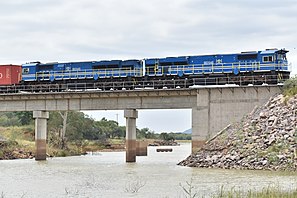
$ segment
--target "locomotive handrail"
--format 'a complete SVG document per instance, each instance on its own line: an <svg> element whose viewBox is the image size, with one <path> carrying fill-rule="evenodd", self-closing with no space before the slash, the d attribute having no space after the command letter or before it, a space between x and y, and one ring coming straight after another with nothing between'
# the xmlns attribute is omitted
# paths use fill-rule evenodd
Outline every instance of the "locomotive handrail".
<svg viewBox="0 0 297 198"><path fill-rule="evenodd" d="M229 72L231 72L236 68L237 68L241 71L242 69L247 71L250 68L254 70L272 69L273 70L287 70L287 68L288 64L269 63L251 62L246 62L244 63L240 62L237 62L233 63L218 63L209 65L201 64L178 65L176 65L165 66L168 68L169 74L172 74L172 72L179 71L183 71L183 72L191 70L194 73L195 70L200 70L204 72L215 72L215 70L217 70L221 69L224 73L228 73L227 69L231 69ZM150 72L150 68L154 68L154 66L148 66L146 70L146 72L150 75L155 75L160 73L156 71L154 71L154 73ZM163 75L164 71L164 66L159 66L162 68L161 72ZM227 71L224 72L224 70L227 70Z"/></svg>
<svg viewBox="0 0 297 198"><path fill-rule="evenodd" d="M93 75L89 77L90 78L92 78L94 73L98 73L96 74L101 75L103 74L103 77L111 76L112 77L117 77L128 76L128 74L133 75L140 76L138 75L142 74L142 69L137 70L133 69L133 71L131 68L129 69L124 68L120 69L110 68L112 69L102 69L90 70L92 69L86 70L76 70L75 72L67 70L56 71L51 74L51 73L46 71L36 72L36 77L38 78L42 78L42 80L49 80L50 76L53 76L55 80L56 79L68 79L73 77L74 75L76 78L83 77L88 78L88 77L88 75ZM30 74L28 75L33 75L31 74Z"/></svg>
<svg viewBox="0 0 297 198"><path fill-rule="evenodd" d="M252 62L243 64L239 62L233 63L222 63L209 65L201 64L177 65L165 66L169 69L165 72L167 72L171 75L178 75L179 70L184 74L188 74L191 70L194 75L195 71L201 71L201 73L214 73L218 72L227 73L233 73L236 67L240 72L244 72L249 70L249 68L255 71L273 70L280 71L284 71L288 70L288 64L270 63L264 63L260 64L259 62ZM76 78L93 78L95 73L99 75L99 77L125 77L129 75L132 76L140 76L142 73L142 69L130 69L128 70L124 68L113 68L109 69L101 69L91 70L92 69L85 70L76 70L75 72L68 70L64 70L52 72L46 71L36 72L36 78L39 80L46 81L50 80L51 76L53 76L54 80L58 80ZM149 69L151 67L147 67L147 75L161 75L165 74L163 66L161 70L156 71L152 74ZM26 74L27 77L34 77L34 74ZM217 67L219 64L222 67Z"/></svg>

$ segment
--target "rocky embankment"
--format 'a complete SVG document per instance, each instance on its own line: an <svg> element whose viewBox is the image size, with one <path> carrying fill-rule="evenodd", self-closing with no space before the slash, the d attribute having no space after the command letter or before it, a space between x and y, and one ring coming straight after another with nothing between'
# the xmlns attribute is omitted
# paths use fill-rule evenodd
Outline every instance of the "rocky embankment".
<svg viewBox="0 0 297 198"><path fill-rule="evenodd" d="M279 95L272 98L264 105L256 108L240 122L233 124L228 127L214 138L205 144L197 153L193 154L186 159L179 163L179 165L194 167L199 167L233 169L271 170L280 170L297 171L297 95L287 100L283 95Z"/></svg>

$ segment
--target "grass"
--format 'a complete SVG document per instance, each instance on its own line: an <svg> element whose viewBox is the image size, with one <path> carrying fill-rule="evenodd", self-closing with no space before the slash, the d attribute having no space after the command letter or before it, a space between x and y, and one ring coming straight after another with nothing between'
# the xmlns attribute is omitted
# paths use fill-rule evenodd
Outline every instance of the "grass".
<svg viewBox="0 0 297 198"><path fill-rule="evenodd" d="M136 193L142 188L146 185L146 182L141 180L142 179L139 179L135 181L130 181L130 182L126 184L125 191L125 192L130 193Z"/></svg>
<svg viewBox="0 0 297 198"><path fill-rule="evenodd" d="M34 141L34 129L30 126L14 126L10 127L0 127L0 135L10 140L13 140L18 142L19 143L24 140L30 141Z"/></svg>
<svg viewBox="0 0 297 198"><path fill-rule="evenodd" d="M125 143L125 139L109 139L109 143L112 144L124 144Z"/></svg>
<svg viewBox="0 0 297 198"><path fill-rule="evenodd" d="M219 191L212 195L211 197L214 198L296 198L297 196L297 187L294 189L287 191L282 190L279 186L270 186L262 188L260 191L254 190L248 190L247 192L243 190L234 188L234 187L229 190L225 190L223 186L222 186Z"/></svg>
<svg viewBox="0 0 297 198"><path fill-rule="evenodd" d="M34 131L30 127L26 126L15 126L13 127L0 127L0 135L10 141L14 141L18 143L18 145L26 148L27 149L33 149L35 148L35 144L34 135L33 137Z"/></svg>
<svg viewBox="0 0 297 198"><path fill-rule="evenodd" d="M235 186L229 189L225 188L225 186L224 185L220 186L218 190L210 195L205 195L207 194L202 195L196 190L197 188L193 184L193 178L191 178L190 182L186 181L186 184L180 184L179 186L181 187L184 197L189 198L203 198L207 197L216 198L296 198L297 196L297 184L296 182L295 186L287 190L282 189L279 185L271 185L267 187L263 187L263 188L259 190L257 189L252 189L246 190L242 188L244 187L235 187Z"/></svg>
<svg viewBox="0 0 297 198"><path fill-rule="evenodd" d="M194 189L195 187L193 185L193 178L191 178L190 182L186 181L186 185L182 185L181 182L179 185L182 189L185 196L185 197L189 198L193 198L198 197L198 192L195 192Z"/></svg>

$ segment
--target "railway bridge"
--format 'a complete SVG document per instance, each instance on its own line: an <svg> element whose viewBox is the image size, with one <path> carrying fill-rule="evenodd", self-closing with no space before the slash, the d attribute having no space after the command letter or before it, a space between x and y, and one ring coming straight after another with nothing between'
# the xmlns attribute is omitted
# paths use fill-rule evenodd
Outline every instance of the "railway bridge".
<svg viewBox="0 0 297 198"><path fill-rule="evenodd" d="M138 116L137 110L142 109L192 109L192 152L195 152L204 142L230 123L240 120L243 116L251 111L255 106L263 103L271 97L281 91L281 86L277 85L247 86L226 85L222 86L194 86L190 88L168 89L146 89L136 90L106 91L96 90L64 92L48 92L34 93L30 92L0 94L0 111L4 112L13 111L33 111L33 116L35 120L36 160L46 160L46 145L47 123L50 111L72 111L95 110L124 110L124 115L126 119L126 162L136 162L136 120Z"/></svg>

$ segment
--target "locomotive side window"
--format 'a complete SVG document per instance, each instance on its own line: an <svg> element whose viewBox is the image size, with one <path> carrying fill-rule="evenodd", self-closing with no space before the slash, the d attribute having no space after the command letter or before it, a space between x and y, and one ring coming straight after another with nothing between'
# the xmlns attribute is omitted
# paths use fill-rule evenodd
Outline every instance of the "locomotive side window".
<svg viewBox="0 0 297 198"><path fill-rule="evenodd" d="M263 58L263 62L272 62L273 60L273 56L264 56Z"/></svg>
<svg viewBox="0 0 297 198"><path fill-rule="evenodd" d="M22 74L23 73L24 74L28 74L29 72L29 68L23 68Z"/></svg>

